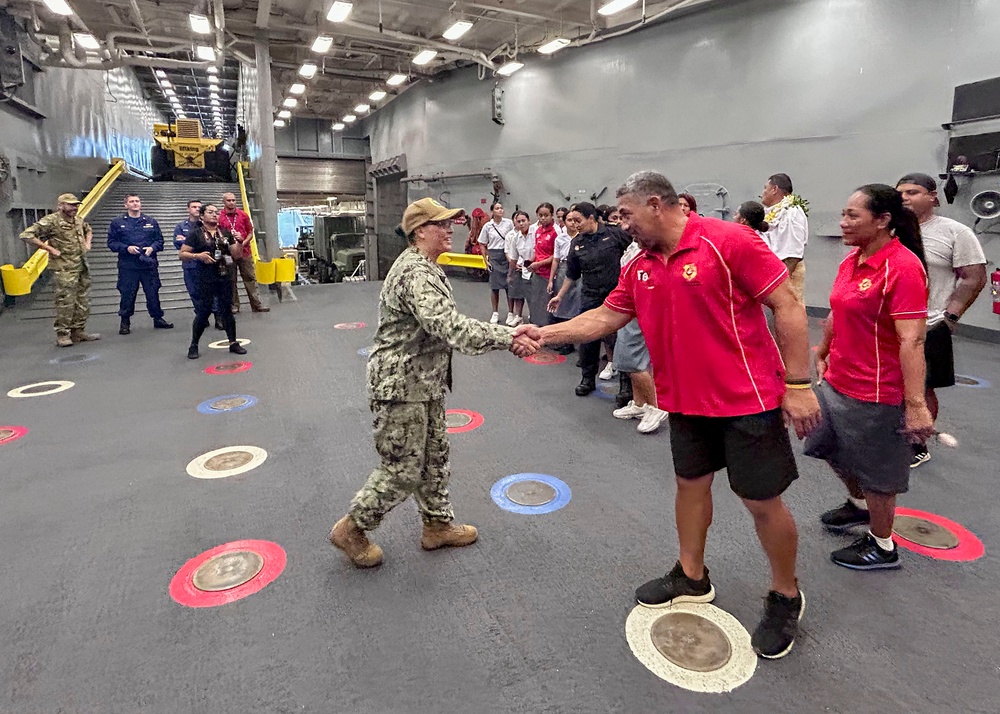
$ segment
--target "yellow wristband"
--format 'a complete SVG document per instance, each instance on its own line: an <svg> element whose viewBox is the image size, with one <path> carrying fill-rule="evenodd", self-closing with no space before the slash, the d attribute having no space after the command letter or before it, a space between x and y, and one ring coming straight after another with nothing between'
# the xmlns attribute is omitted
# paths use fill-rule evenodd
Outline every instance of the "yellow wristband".
<svg viewBox="0 0 1000 714"><path fill-rule="evenodd" d="M786 384L786 389L799 390L807 390L812 389L812 384Z"/></svg>

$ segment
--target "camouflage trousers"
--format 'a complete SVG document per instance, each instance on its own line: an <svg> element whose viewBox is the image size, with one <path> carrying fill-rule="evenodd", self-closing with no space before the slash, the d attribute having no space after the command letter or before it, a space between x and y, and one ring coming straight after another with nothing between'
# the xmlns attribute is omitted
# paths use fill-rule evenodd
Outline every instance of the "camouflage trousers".
<svg viewBox="0 0 1000 714"><path fill-rule="evenodd" d="M449 446L445 418L444 399L425 402L397 402L372 400L369 405L373 414L374 445L381 458L381 465L371 473L363 487L352 500L349 513L363 531L376 529L386 514L412 494L424 523L450 523L454 517L447 486L450 478Z"/></svg>
<svg viewBox="0 0 1000 714"><path fill-rule="evenodd" d="M55 271L54 275L55 289L55 308L56 312L54 328L57 335L68 335L75 331L83 331L90 313L89 292L91 285L91 279L88 268L83 266Z"/></svg>

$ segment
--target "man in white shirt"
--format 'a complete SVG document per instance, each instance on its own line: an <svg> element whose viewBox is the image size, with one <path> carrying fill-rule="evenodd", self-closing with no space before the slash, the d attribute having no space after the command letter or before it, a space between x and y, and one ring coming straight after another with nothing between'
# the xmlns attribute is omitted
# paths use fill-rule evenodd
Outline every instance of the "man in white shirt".
<svg viewBox="0 0 1000 714"><path fill-rule="evenodd" d="M805 209L806 202L793 193L792 181L787 174L777 173L768 178L761 196L762 202L766 209L765 220L769 227L764 237L768 245L778 258L784 262L790 275L790 284L794 293L800 302L804 302L804 280L805 276L804 253L808 238L808 221Z"/></svg>
<svg viewBox="0 0 1000 714"><path fill-rule="evenodd" d="M478 240L486 249L486 261L491 291L492 316L489 323L496 325L499 321L499 292L502 288L507 293L508 303L508 325L513 313L513 302L509 294L507 281L508 263L504 250L505 246L505 237L514 227L513 222L509 219L504 218L504 208L501 202L495 201L491 206L491 220L486 223L481 230Z"/></svg>
<svg viewBox="0 0 1000 714"><path fill-rule="evenodd" d="M952 340L952 334L960 318L982 291L987 282L986 259L979 240L970 228L957 221L935 214L935 207L939 206L935 180L927 174L911 173L901 178L896 185L905 205L915 213L919 220L925 255L929 286L927 329L925 352L927 367L926 401L935 421L940 408L934 389L954 386L955 380ZM910 467L915 467L931 459L925 443L914 446L914 459Z"/></svg>

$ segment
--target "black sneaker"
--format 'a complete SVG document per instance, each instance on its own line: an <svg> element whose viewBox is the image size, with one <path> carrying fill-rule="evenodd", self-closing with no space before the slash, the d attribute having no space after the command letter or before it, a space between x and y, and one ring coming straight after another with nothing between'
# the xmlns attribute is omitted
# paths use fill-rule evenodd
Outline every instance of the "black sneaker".
<svg viewBox="0 0 1000 714"><path fill-rule="evenodd" d="M189 348L187 355L188 359L195 359L199 358L199 350L198 345L192 344Z"/></svg>
<svg viewBox="0 0 1000 714"><path fill-rule="evenodd" d="M686 576L679 560L673 569L663 577L648 582L637 588L635 594L637 602L641 605L651 608L662 608L680 602L709 603L715 598L715 590L710 581L708 568L704 568L704 577L700 580L692 580Z"/></svg>
<svg viewBox="0 0 1000 714"><path fill-rule="evenodd" d="M594 379L583 378L581 382L575 389L575 395L582 397L587 396L596 390L596 383Z"/></svg>
<svg viewBox="0 0 1000 714"><path fill-rule="evenodd" d="M162 318L155 318L153 321L153 327L156 329L171 329L175 326L161 317Z"/></svg>
<svg viewBox="0 0 1000 714"><path fill-rule="evenodd" d="M229 352L234 354L243 355L247 354L247 350L238 343L231 343L229 346Z"/></svg>
<svg viewBox="0 0 1000 714"><path fill-rule="evenodd" d="M910 466L911 469L919 466L929 461L932 458L925 444L914 447L914 456Z"/></svg>
<svg viewBox="0 0 1000 714"><path fill-rule="evenodd" d="M839 507L826 512L821 515L821 521L828 530L835 532L843 532L855 527L869 524L870 520L869 510L856 507L852 502L848 501Z"/></svg>
<svg viewBox="0 0 1000 714"><path fill-rule="evenodd" d="M119 332L120 335L127 335L131 333L130 326L130 321L127 319L122 319L120 323L120 327Z"/></svg>
<svg viewBox="0 0 1000 714"><path fill-rule="evenodd" d="M765 600L764 614L753 634L751 642L754 650L759 656L768 659L778 659L788 654L793 647L799 623L804 613L806 603L801 589L797 597L789 598L775 591L769 592Z"/></svg>
<svg viewBox="0 0 1000 714"><path fill-rule="evenodd" d="M897 547L890 551L883 550L877 543L869 532L849 546L831 553L831 560L837 565L856 570L897 569L901 567Z"/></svg>

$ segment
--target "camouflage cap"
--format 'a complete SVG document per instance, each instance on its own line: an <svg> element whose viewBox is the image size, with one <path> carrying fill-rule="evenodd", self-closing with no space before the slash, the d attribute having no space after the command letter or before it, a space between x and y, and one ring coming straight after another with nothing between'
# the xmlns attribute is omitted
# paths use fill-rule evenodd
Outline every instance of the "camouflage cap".
<svg viewBox="0 0 1000 714"><path fill-rule="evenodd" d="M431 198L423 198L412 203L405 209L400 227L405 235L409 236L418 228L426 223L450 219L464 212L464 209L449 209Z"/></svg>
<svg viewBox="0 0 1000 714"><path fill-rule="evenodd" d="M59 195L57 199L57 203L80 204L81 202L74 194L68 193L64 193Z"/></svg>

